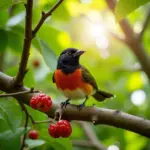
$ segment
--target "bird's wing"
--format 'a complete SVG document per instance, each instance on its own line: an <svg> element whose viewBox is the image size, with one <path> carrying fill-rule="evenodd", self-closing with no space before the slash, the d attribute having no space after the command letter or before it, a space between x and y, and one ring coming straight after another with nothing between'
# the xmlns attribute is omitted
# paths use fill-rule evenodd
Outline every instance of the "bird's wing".
<svg viewBox="0 0 150 150"><path fill-rule="evenodd" d="M54 71L52 78L53 83L55 83L55 73Z"/></svg>
<svg viewBox="0 0 150 150"><path fill-rule="evenodd" d="M82 73L82 77L84 81L90 84L94 87L94 89L98 90L98 88L96 82L94 78L91 74L85 67L81 66Z"/></svg>

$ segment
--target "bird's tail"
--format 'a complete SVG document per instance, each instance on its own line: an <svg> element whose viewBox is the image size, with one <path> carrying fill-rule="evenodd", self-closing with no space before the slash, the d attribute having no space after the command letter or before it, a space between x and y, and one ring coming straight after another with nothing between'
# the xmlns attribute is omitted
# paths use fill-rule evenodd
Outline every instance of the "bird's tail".
<svg viewBox="0 0 150 150"><path fill-rule="evenodd" d="M114 95L100 90L97 90L95 94L93 96L96 100L100 101L104 101L107 97L108 98L114 97Z"/></svg>

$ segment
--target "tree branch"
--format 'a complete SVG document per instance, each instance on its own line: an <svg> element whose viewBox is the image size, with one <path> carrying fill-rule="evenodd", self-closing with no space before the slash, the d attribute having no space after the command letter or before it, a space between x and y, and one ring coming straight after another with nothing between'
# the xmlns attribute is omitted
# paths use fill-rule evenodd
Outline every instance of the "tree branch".
<svg viewBox="0 0 150 150"><path fill-rule="evenodd" d="M17 86L21 86L23 84L23 80L25 75L27 72L27 66L29 55L30 48L31 44L32 36L32 14L33 0L27 0L27 4L25 5L26 9L25 25L25 33L24 42L22 54L19 66L19 69L17 75L14 80L14 85Z"/></svg>
<svg viewBox="0 0 150 150"><path fill-rule="evenodd" d="M42 12L42 16L39 22L33 31L32 30L32 14L33 0L27 0L27 4L25 5L26 9L25 27L25 36L24 41L23 50L20 63L19 65L19 69L17 74L14 80L14 85L17 86L21 86L23 85L23 81L24 77L28 70L27 71L27 66L29 55L31 53L29 53L31 45L31 43L32 39L33 39L40 28L46 19L46 18L50 16L63 1L64 0L59 0L54 7L52 7L50 11L46 13L44 12Z"/></svg>
<svg viewBox="0 0 150 150"><path fill-rule="evenodd" d="M102 149L101 149L95 146L95 144L93 142L85 140L73 140L72 142L74 146L86 148L89 148L97 150L104 150Z"/></svg>
<svg viewBox="0 0 150 150"><path fill-rule="evenodd" d="M144 21L142 30L139 35L139 40L141 40L146 29L147 29L150 19L150 11L149 9L145 20L146 21Z"/></svg>
<svg viewBox="0 0 150 150"><path fill-rule="evenodd" d="M63 1L64 0L58 0L58 2L49 10L51 11L46 12L48 13L42 12L42 14L41 18L39 22L35 28L32 33L32 35L33 39L36 35L36 34L39 30L44 22L48 17L52 15L52 14L60 5Z"/></svg>
<svg viewBox="0 0 150 150"><path fill-rule="evenodd" d="M95 133L89 124L90 123L84 122L80 122L81 127L82 127L86 134L90 142L93 143L93 147L94 145L96 149L101 150L107 150L107 149L100 141L95 134Z"/></svg>
<svg viewBox="0 0 150 150"><path fill-rule="evenodd" d="M55 116L56 111L62 111L62 119L73 120L78 120L92 122L96 125L97 124L103 124L112 126L128 130L142 135L148 137L150 137L150 121L146 119L139 117L115 110L108 109L102 108L96 108L95 106L89 107L85 107L80 111L73 105L68 105L65 109L61 110L61 107L53 101L52 109L46 113L49 117L54 118ZM0 72L0 90L1 90L8 93L23 91L29 91L29 89L25 87L22 86L22 87L15 89L11 86L10 87L11 82L12 84L13 78ZM33 95L32 93L28 94L22 95L17 95L13 97L25 104L29 105L30 101L30 100Z"/></svg>
<svg viewBox="0 0 150 150"><path fill-rule="evenodd" d="M134 32L132 28L127 20L128 19L124 19L120 21L119 24L125 36L127 46L131 48L131 50L135 55L141 64L142 68L142 69L147 75L150 81L150 63L149 58L146 53L146 51L143 46L141 42L142 41L139 41L138 35L135 33ZM114 11L114 9L116 4L116 0L106 0L107 3L109 7L112 11L113 13Z"/></svg>
<svg viewBox="0 0 150 150"><path fill-rule="evenodd" d="M125 39L122 37L110 31L109 30L109 34L115 39L124 43L126 43Z"/></svg>

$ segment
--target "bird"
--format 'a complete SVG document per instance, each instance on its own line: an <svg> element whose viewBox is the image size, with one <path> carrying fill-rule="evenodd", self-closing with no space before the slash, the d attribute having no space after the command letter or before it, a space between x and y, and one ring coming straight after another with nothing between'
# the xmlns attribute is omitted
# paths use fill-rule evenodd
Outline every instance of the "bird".
<svg viewBox="0 0 150 150"><path fill-rule="evenodd" d="M62 92L67 99L66 101L61 103L61 105L62 109L65 105L65 108L69 103L70 105L70 100L72 100L85 99L83 103L79 105L77 105L77 108L80 110L84 107L87 100L88 100L89 96L93 96L97 101L103 101L107 98L115 97L114 96L114 95L98 89L98 87L96 81L89 71L85 67L80 64L79 60L81 55L85 53L85 51L74 48L67 48L61 53L58 59L57 66L56 70L54 71L52 79L56 86L59 91Z"/></svg>

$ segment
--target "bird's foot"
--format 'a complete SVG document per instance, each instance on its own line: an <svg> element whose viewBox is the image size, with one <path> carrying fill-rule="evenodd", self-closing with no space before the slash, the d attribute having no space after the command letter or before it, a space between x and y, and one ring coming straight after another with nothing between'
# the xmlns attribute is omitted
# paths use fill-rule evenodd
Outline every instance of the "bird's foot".
<svg viewBox="0 0 150 150"><path fill-rule="evenodd" d="M71 99L66 100L66 101L61 103L60 106L61 104L61 108L65 107L65 109L67 105L70 104L69 101Z"/></svg>
<svg viewBox="0 0 150 150"><path fill-rule="evenodd" d="M85 105L85 103L79 105L77 105L77 108L80 112L81 110Z"/></svg>

